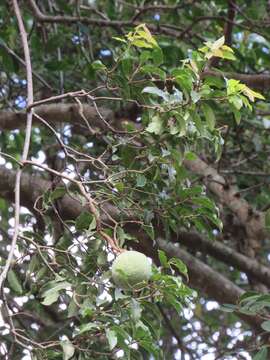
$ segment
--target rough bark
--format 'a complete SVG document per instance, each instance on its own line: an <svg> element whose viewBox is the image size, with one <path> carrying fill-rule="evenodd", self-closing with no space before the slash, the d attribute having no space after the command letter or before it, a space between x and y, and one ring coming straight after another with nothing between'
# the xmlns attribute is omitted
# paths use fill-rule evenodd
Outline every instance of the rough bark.
<svg viewBox="0 0 270 360"><path fill-rule="evenodd" d="M21 205L27 207L31 211L34 207L35 203L46 190L50 189L51 185L51 182L47 180L42 178L41 175L36 174L32 174L24 172L22 175L21 186ZM0 166L0 196L12 202L14 201L14 187L16 172L8 169L4 166ZM65 195L59 202L60 209L61 215L63 219L74 219L81 213L83 209L79 201L76 201L76 199L72 198L68 195Z"/></svg>
<svg viewBox="0 0 270 360"><path fill-rule="evenodd" d="M236 268L248 274L258 281L270 287L270 268L266 266L261 264L256 260L248 257L225 245L217 240L208 240L194 232L181 232L177 241L178 242L185 245L190 249L196 250L209 255L216 259Z"/></svg>
<svg viewBox="0 0 270 360"><path fill-rule="evenodd" d="M247 74L231 72L226 72L210 70L206 70L202 75L202 77L209 76L222 77L226 77L226 78L239 80L245 84L249 87L256 90L265 91L269 89L270 87L270 75L268 74Z"/></svg>
<svg viewBox="0 0 270 360"><path fill-rule="evenodd" d="M52 104L48 104L35 107L35 113L51 125L59 123L68 123L72 125L80 125L87 129L87 126L83 118L80 113L80 108L78 104L70 103L56 103ZM22 128L25 126L26 120L26 112L22 112L0 111L0 130L12 130ZM97 113L94 107L87 104L83 104L83 115L88 122L91 128L95 129L96 128L104 130L107 129L107 125L102 120ZM113 111L103 108L99 110L106 121L111 122L113 119ZM41 124L41 122L34 114L34 124Z"/></svg>
<svg viewBox="0 0 270 360"><path fill-rule="evenodd" d="M185 159L184 165L193 173L202 176L205 184L210 191L216 195L220 203L226 205L237 217L246 229L247 238L251 252L250 256L254 254L260 246L261 240L265 237L264 220L264 214L253 209L246 200L240 197L237 187L227 184L225 179L218 173L216 169L199 158L191 161Z"/></svg>

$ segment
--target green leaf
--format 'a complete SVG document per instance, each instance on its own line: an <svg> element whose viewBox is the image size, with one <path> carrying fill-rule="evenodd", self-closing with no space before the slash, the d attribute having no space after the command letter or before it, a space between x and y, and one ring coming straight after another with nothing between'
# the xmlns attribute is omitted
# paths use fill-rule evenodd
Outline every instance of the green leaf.
<svg viewBox="0 0 270 360"><path fill-rule="evenodd" d="M163 124L161 119L157 114L155 117L154 115L151 121L146 128L146 131L150 133L155 133L153 134L160 135L162 132L163 128Z"/></svg>
<svg viewBox="0 0 270 360"><path fill-rule="evenodd" d="M174 69L172 72L172 76L176 77L175 78L176 83L184 90L188 91L189 93L192 89L193 83L193 78L191 74L191 71L187 69Z"/></svg>
<svg viewBox="0 0 270 360"><path fill-rule="evenodd" d="M245 84L244 87L242 91L245 96L247 96L250 101L253 102L255 101L255 98L262 99L260 100L265 100L265 97L259 93L252 90L248 87Z"/></svg>
<svg viewBox="0 0 270 360"><path fill-rule="evenodd" d="M162 250L158 250L158 254L160 262L162 267L167 268L168 266L168 262L167 257L164 251Z"/></svg>
<svg viewBox="0 0 270 360"><path fill-rule="evenodd" d="M210 86L210 87L214 87L213 86L219 89L220 89L224 88L224 80L225 79L214 76L206 76L204 79L204 84L206 84Z"/></svg>
<svg viewBox="0 0 270 360"><path fill-rule="evenodd" d="M239 110L242 108L243 104L243 102L241 96L235 95L231 96L230 96L228 100L231 104L233 104L236 109Z"/></svg>
<svg viewBox="0 0 270 360"><path fill-rule="evenodd" d="M91 65L91 67L94 68L92 69L97 71L100 70L105 70L106 68L106 66L99 60L94 61Z"/></svg>
<svg viewBox="0 0 270 360"><path fill-rule="evenodd" d="M88 212L82 212L76 220L75 224L76 230L81 231L88 229L93 220L93 215Z"/></svg>
<svg viewBox="0 0 270 360"><path fill-rule="evenodd" d="M64 196L66 192L66 189L63 187L59 187L57 188L51 193L50 197L51 201L53 201Z"/></svg>
<svg viewBox="0 0 270 360"><path fill-rule="evenodd" d="M153 74L159 76L161 80L165 81L166 77L166 73L162 70L155 66L147 64L148 65L142 66L141 71L144 73Z"/></svg>
<svg viewBox="0 0 270 360"><path fill-rule="evenodd" d="M131 58L127 57L123 59L121 63L122 68L123 72L127 79L131 75L133 67L133 63Z"/></svg>
<svg viewBox="0 0 270 360"><path fill-rule="evenodd" d="M152 53L152 55L153 61L156 66L158 66L163 63L163 53L161 48L159 47L155 47Z"/></svg>
<svg viewBox="0 0 270 360"><path fill-rule="evenodd" d="M188 160L192 161L197 159L197 155L195 153L191 152L186 152L185 155L185 159Z"/></svg>
<svg viewBox="0 0 270 360"><path fill-rule="evenodd" d="M149 30L148 29L145 24L141 24L136 27L134 32L130 32L127 36L127 37L131 44L138 47L153 48L158 47L158 45L156 41Z"/></svg>
<svg viewBox="0 0 270 360"><path fill-rule="evenodd" d="M252 359L253 360L267 360L268 358L268 352L267 347L263 347Z"/></svg>
<svg viewBox="0 0 270 360"><path fill-rule="evenodd" d="M170 264L168 265L174 265L178 270L181 274L183 274L188 280L188 271L186 266L180 259L176 258L171 258L168 263Z"/></svg>
<svg viewBox="0 0 270 360"><path fill-rule="evenodd" d="M79 330L78 334L82 334L89 331L94 329L98 329L100 327L97 324L89 322L89 323L81 325L79 328Z"/></svg>
<svg viewBox="0 0 270 360"><path fill-rule="evenodd" d="M93 215L92 220L88 228L88 232L89 230L90 232L96 228L96 219Z"/></svg>
<svg viewBox="0 0 270 360"><path fill-rule="evenodd" d="M42 266L38 271L36 275L36 280L38 281L43 278L44 278L45 275L48 269L47 270L47 266Z"/></svg>
<svg viewBox="0 0 270 360"><path fill-rule="evenodd" d="M40 263L37 255L33 255L35 256L32 256L29 264L28 269L29 274L32 274L39 265Z"/></svg>
<svg viewBox="0 0 270 360"><path fill-rule="evenodd" d="M141 317L142 309L139 302L135 299L131 299L131 315L133 320L138 321Z"/></svg>
<svg viewBox="0 0 270 360"><path fill-rule="evenodd" d="M236 311L237 309L238 308L234 305L230 304L223 304L220 308L222 311L227 312L231 312L229 313Z"/></svg>
<svg viewBox="0 0 270 360"><path fill-rule="evenodd" d="M137 39L132 41L132 45L137 47L140 48L145 48L152 49L153 47L151 43L150 45L147 41L143 40Z"/></svg>
<svg viewBox="0 0 270 360"><path fill-rule="evenodd" d="M138 174L136 177L136 186L139 187L144 187L146 185L147 181L146 177L142 174Z"/></svg>
<svg viewBox="0 0 270 360"><path fill-rule="evenodd" d="M63 360L68 360L72 358L75 352L75 349L72 343L68 340L65 340L61 342L61 344L63 351Z"/></svg>
<svg viewBox="0 0 270 360"><path fill-rule="evenodd" d="M110 329L106 329L106 335L109 345L109 347L110 351L114 349L117 344L118 340L116 334L116 332L115 331Z"/></svg>
<svg viewBox="0 0 270 360"><path fill-rule="evenodd" d="M62 280L61 278L47 284L46 286L49 287L48 289L43 292L42 297L44 297L44 299L42 303L44 305L50 305L58 300L59 295L60 297L59 291L66 289L66 288L70 287L71 284L69 282L65 281L60 281Z"/></svg>
<svg viewBox="0 0 270 360"><path fill-rule="evenodd" d="M72 299L71 299L69 304L68 307L68 313L67 317L70 318L68 317L72 317L76 315L77 315L78 311L78 306L74 300Z"/></svg>
<svg viewBox="0 0 270 360"><path fill-rule="evenodd" d="M9 285L13 291L19 295L22 295L23 293L23 288L20 281L15 272L11 269L10 269L8 273L7 278Z"/></svg>
<svg viewBox="0 0 270 360"><path fill-rule="evenodd" d="M241 121L241 112L235 109L231 109L233 110L234 117L237 124L239 125Z"/></svg>
<svg viewBox="0 0 270 360"><path fill-rule="evenodd" d="M192 200L194 204L200 205L205 207L211 210L211 211L215 211L215 205L209 198L205 197L194 197Z"/></svg>
<svg viewBox="0 0 270 360"><path fill-rule="evenodd" d="M152 225L152 224L148 225L144 225L142 226L145 231L152 240L156 239L155 238L154 229Z"/></svg>
<svg viewBox="0 0 270 360"><path fill-rule="evenodd" d="M169 99L168 94L165 92L156 87L155 87L147 86L149 87L145 87L142 91L142 93L146 93L154 95L161 97L166 101L170 100Z"/></svg>
<svg viewBox="0 0 270 360"><path fill-rule="evenodd" d="M214 112L211 107L207 104L206 103L202 103L202 107L207 124L208 125L210 130L212 131L214 130L216 121Z"/></svg>
<svg viewBox="0 0 270 360"><path fill-rule="evenodd" d="M49 306L54 303L58 300L59 296L60 295L58 291L54 291L56 292L52 292L47 295L41 303L46 306Z"/></svg>
<svg viewBox="0 0 270 360"><path fill-rule="evenodd" d="M270 320L266 321L264 321L261 325L262 329L263 329L268 332L270 332Z"/></svg>
<svg viewBox="0 0 270 360"><path fill-rule="evenodd" d="M191 96L192 101L196 104L200 99L201 98L201 94L193 90L192 90L190 94Z"/></svg>
<svg viewBox="0 0 270 360"><path fill-rule="evenodd" d="M206 42L204 47L203 47L198 50L202 52L205 54L205 58L207 59L211 59L213 57L218 57L231 60L235 60L235 55L234 57L233 51L229 46L225 45L224 46L225 39L224 35L222 37L214 42Z"/></svg>
<svg viewBox="0 0 270 360"><path fill-rule="evenodd" d="M126 44L127 42L125 39L117 37L113 37L111 38L115 40Z"/></svg>
<svg viewBox="0 0 270 360"><path fill-rule="evenodd" d="M198 113L194 112L192 115L192 120L193 120L196 127L196 128L200 134L203 134L204 132L204 128L201 118Z"/></svg>

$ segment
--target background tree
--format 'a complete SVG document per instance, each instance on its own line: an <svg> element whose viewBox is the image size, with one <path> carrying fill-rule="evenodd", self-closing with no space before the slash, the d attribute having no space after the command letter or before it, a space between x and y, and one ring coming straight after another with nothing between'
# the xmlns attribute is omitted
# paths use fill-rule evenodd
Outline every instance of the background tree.
<svg viewBox="0 0 270 360"><path fill-rule="evenodd" d="M204 2L193 0L135 1L56 1L15 0L0 3L0 102L1 155L0 176L0 225L1 287L0 352L3 359L204 359L268 359L269 331L270 280L268 228L270 224L269 157L269 118L268 91L270 87L269 60L269 5L267 1L218 1ZM122 291L113 284L110 271L112 260L125 249L135 249L149 256L153 263L153 274L148 285L131 291Z"/></svg>

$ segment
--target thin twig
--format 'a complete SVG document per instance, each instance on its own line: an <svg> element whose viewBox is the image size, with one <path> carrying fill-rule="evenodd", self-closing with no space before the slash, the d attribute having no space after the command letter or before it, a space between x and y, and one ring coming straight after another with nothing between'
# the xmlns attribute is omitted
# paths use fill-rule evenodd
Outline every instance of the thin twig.
<svg viewBox="0 0 270 360"><path fill-rule="evenodd" d="M19 168L16 173L15 190L15 213L14 218L15 222L14 227L14 233L12 238L11 245L7 260L5 264L4 268L0 276L0 290L5 280L11 264L16 246L19 231L20 215L20 186L21 182L22 168ZM28 99L27 101L29 107L33 102L33 91L32 70L30 54L29 46L28 45L27 36L17 0L13 0L13 4L14 10L18 23L24 53L26 69L27 77L27 95ZM27 112L27 119L24 144L21 159L22 163L27 160L30 145L31 135L32 121L33 113L31 108Z"/></svg>
<svg viewBox="0 0 270 360"><path fill-rule="evenodd" d="M3 40L2 38L1 40L0 47L2 47L4 49L20 63L24 66L26 66L26 65L25 61L18 56L14 51L7 46ZM48 84L37 72L33 71L33 75L44 85L48 88L48 89L53 90L53 87Z"/></svg>

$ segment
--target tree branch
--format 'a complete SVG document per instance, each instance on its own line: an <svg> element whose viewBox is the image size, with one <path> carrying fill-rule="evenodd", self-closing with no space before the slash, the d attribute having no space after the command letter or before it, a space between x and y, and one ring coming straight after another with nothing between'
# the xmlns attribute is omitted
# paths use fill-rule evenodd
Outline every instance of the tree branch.
<svg viewBox="0 0 270 360"><path fill-rule="evenodd" d="M38 199L46 190L51 188L51 182L42 178L40 175L36 174L23 173L21 179L21 205L26 207L30 210L34 211L33 210L35 203ZM16 173L14 170L10 170L3 166L0 166L0 196L9 201L14 203L14 188ZM60 201L61 209L61 216L65 219L74 219L80 214L83 209L79 201L78 202L66 194Z"/></svg>
<svg viewBox="0 0 270 360"><path fill-rule="evenodd" d="M159 238L158 242L161 248L171 257L177 257L183 261L187 265L191 286L197 288L207 296L217 301L221 304L228 303L237 304L239 297L245 292L228 279L210 267L194 257L186 251ZM259 331L261 331L260 325L262 320L257 316L249 316L242 314L238 314L238 316L248 323L254 328Z"/></svg>
<svg viewBox="0 0 270 360"><path fill-rule="evenodd" d="M224 72L217 70L218 71L211 70L207 70L203 72L202 77L203 78L206 76L225 77L230 79L234 79L239 80L248 86L252 88L257 90L264 91L268 90L270 87L270 75L268 74L245 74L228 72Z"/></svg>
<svg viewBox="0 0 270 360"><path fill-rule="evenodd" d="M44 119L50 124L62 123L66 122L75 125L80 125L86 128L85 121L80 114L81 110L80 106L78 104L70 103L58 103L56 104L52 104L42 105L35 107L35 111L37 115ZM0 130L11 130L20 128L24 127L27 117L27 112L22 112L0 111ZM83 113L85 117L88 121L92 128L96 128L104 130L107 129L107 126L102 120L96 111L95 107L87 104L83 104ZM106 121L111 122L113 118L113 112L110 110L101 108L99 110ZM34 124L41 124L40 120L34 114L33 118Z"/></svg>
<svg viewBox="0 0 270 360"><path fill-rule="evenodd" d="M0 291L5 280L9 270L13 257L16 248L17 240L19 232L20 214L20 190L21 184L22 168L19 168L16 173L15 188L15 203L14 226L14 232L10 246L10 250L6 261L3 270L0 275ZM13 4L14 10L17 20L24 52L25 62L27 77L27 104L29 105L33 103L33 91L32 68L31 63L30 52L28 44L27 35L22 18L17 0L13 0ZM33 113L32 109L28 109L26 116L26 126L24 144L21 159L22 162L27 160L30 145Z"/></svg>
<svg viewBox="0 0 270 360"><path fill-rule="evenodd" d="M190 249L195 249L209 255L214 257L214 258L238 269L253 277L253 278L269 287L270 287L270 268L266 266L261 264L256 260L248 257L225 245L217 240L212 241L208 240L196 233L192 232L180 232L178 240L180 244L184 244L186 246Z"/></svg>
<svg viewBox="0 0 270 360"><path fill-rule="evenodd" d="M264 220L264 214L256 211L251 208L248 202L240 197L238 190L235 186L229 185L227 184L225 179L215 169L199 158L193 161L185 160L184 165L192 172L203 177L203 180L208 189L216 195L221 203L226 205L238 218L245 228L249 242L250 250L255 251L260 247L261 240L265 237Z"/></svg>

